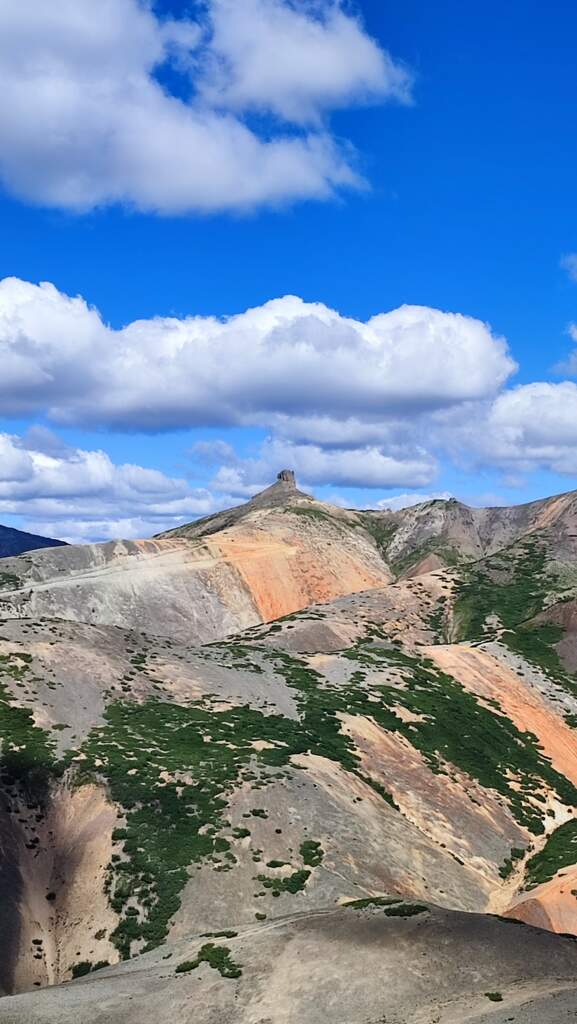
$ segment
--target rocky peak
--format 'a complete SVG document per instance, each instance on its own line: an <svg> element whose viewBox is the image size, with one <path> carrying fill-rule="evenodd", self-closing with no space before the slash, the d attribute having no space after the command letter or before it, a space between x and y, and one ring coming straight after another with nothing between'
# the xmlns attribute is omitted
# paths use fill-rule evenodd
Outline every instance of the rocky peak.
<svg viewBox="0 0 577 1024"><path fill-rule="evenodd" d="M295 474L293 470L283 469L278 473L277 478L278 482L286 483L296 487Z"/></svg>
<svg viewBox="0 0 577 1024"><path fill-rule="evenodd" d="M312 500L310 496L297 489L295 478L295 474L293 470L283 469L277 475L275 482L267 488L253 497L246 507L248 509L255 506L269 506L280 505L292 502L298 498L304 498Z"/></svg>

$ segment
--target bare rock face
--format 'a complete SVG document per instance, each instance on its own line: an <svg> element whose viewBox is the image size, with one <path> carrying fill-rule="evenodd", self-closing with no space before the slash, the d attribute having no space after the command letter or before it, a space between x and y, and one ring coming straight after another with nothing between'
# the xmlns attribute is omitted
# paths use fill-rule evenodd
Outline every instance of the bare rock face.
<svg viewBox="0 0 577 1024"><path fill-rule="evenodd" d="M286 483L295 487L296 487L295 476L294 471L285 469L279 472L277 476L277 480L281 482Z"/></svg>

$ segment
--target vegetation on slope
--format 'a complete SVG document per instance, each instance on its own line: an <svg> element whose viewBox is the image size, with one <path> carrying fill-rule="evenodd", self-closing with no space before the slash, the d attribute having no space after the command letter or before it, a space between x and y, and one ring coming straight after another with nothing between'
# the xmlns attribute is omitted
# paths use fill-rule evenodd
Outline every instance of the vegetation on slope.
<svg viewBox="0 0 577 1024"><path fill-rule="evenodd" d="M271 671L286 681L298 706L298 720L240 705L224 709L221 701L208 697L181 706L154 697L142 702L115 699L106 709L104 725L93 729L84 745L57 764L48 735L34 726L29 712L15 707L9 694L0 706L0 728L6 757L16 756L21 774L45 779L69 766L77 785L98 780L105 784L118 807L119 822L113 836L116 846L109 868L106 885L112 907L121 919L110 937L123 958L163 942L191 870L203 864L220 873L235 869L235 843L250 836L250 829L233 829L226 815L230 796L243 782L257 791L297 769L293 757L307 752L324 757L363 780L394 807L394 801L382 784L364 775L356 746L343 728L341 715L368 717L385 730L401 734L422 754L433 771L450 776L463 771L485 788L499 792L518 821L537 834L544 831L547 789L569 806L577 804L577 791L542 755L535 735L518 730L497 706L487 707L429 661L401 653L375 629L341 655L350 672L336 686L307 662L278 649L231 643L210 645L203 653L210 662L258 675ZM322 864L324 852L319 841L303 837L298 853L267 865L272 872L289 867L291 872L254 874L255 886L270 896L298 895ZM25 656L4 664L14 678L29 667ZM147 673L147 658L134 654L133 670ZM257 800L247 818L268 816ZM262 851L252 850L253 861L259 862Z"/></svg>
<svg viewBox="0 0 577 1024"><path fill-rule="evenodd" d="M51 780L60 773L54 753L54 745L47 732L35 725L32 712L16 705L9 688L2 680L12 680L18 686L30 671L31 655L24 653L0 655L0 736L1 746L0 769L0 781L9 798L20 795L40 805L45 801Z"/></svg>
<svg viewBox="0 0 577 1024"><path fill-rule="evenodd" d="M278 767L287 764L292 753L303 748L297 723L280 715L265 715L246 706L216 711L207 700L183 707L152 699L142 704L117 701L108 707L105 726L94 730L82 750L82 772L104 778L116 803L125 811L125 826L115 831L114 838L122 842L122 855L110 864L109 887L112 906L122 918L111 938L123 956L129 956L133 943L142 941L151 949L165 938L169 921L180 905L179 895L186 882L190 866L201 861L211 862L218 871L230 870L236 859L232 850L234 836L224 815L231 792L246 779L261 787L279 777ZM299 892L311 871L299 870L289 879L260 880L274 891ZM272 744L271 748L255 751L253 744L258 740ZM253 815L266 816L260 807L253 808Z"/></svg>
<svg viewBox="0 0 577 1024"><path fill-rule="evenodd" d="M543 833L545 813L542 791L544 784L556 792L561 800L571 806L577 805L577 790L541 755L536 735L518 730L507 717L482 705L454 679L438 670L432 663L365 640L343 654L363 665L396 666L403 670L404 687L382 684L362 688L362 673L356 672L350 680L357 684L342 693L343 710L373 718L382 728L402 733L425 757L434 772L450 774L452 766L462 769L484 787L498 791L506 800L517 820L535 833ZM394 707L402 706L412 713L414 720L405 723L395 712Z"/></svg>
<svg viewBox="0 0 577 1024"><path fill-rule="evenodd" d="M182 962L176 967L175 974L187 973L199 967L202 963L206 963L211 967L218 971L223 978L236 979L242 975L242 968L232 960L231 951L228 947L215 945L210 942L201 947L196 957L192 960Z"/></svg>
<svg viewBox="0 0 577 1024"><path fill-rule="evenodd" d="M494 631L494 626L490 625L490 620L496 616L502 626L511 629L536 615L543 608L549 585L545 579L546 560L543 545L535 538L526 538L521 542L473 565L461 570L454 612L456 639L478 639Z"/></svg>
<svg viewBox="0 0 577 1024"><path fill-rule="evenodd" d="M448 544L442 537L433 536L418 547L408 550L405 554L392 559L390 563L397 579L401 577L412 568L417 565L430 555L436 555L447 566L456 566L462 562L462 558L457 548L453 545Z"/></svg>
<svg viewBox="0 0 577 1024"><path fill-rule="evenodd" d="M553 597L558 599L566 588L562 581L548 570L545 545L536 537L529 537L505 550L461 571L454 611L454 633L457 640L477 640L490 638L498 631L499 638L511 650L536 667L573 694L577 696L577 679L564 669L555 647L565 634L561 626L535 621L535 617L543 610Z"/></svg>
<svg viewBox="0 0 577 1024"><path fill-rule="evenodd" d="M565 823L555 830L547 839L545 847L527 861L525 876L525 888L532 888L553 878L557 872L563 868L573 865L577 860L577 820L573 819Z"/></svg>

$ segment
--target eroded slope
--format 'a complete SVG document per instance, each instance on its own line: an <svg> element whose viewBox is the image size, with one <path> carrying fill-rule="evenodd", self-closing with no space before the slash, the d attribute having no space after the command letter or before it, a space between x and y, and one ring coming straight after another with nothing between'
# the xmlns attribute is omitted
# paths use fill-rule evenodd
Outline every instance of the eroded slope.
<svg viewBox="0 0 577 1024"><path fill-rule="evenodd" d="M115 629L60 622L5 620L0 631L0 666L4 688L2 781L7 839L4 877L19 897L6 905L5 933L10 947L4 984L7 991L43 984L146 950L195 930L218 931L236 923L268 921L298 909L317 909L376 894L430 901L456 910L509 912L524 895L524 867L573 814L577 796L577 742L564 717L577 711L576 699L565 691L561 705L531 678L522 680L481 649L452 645L411 652L392 642L373 619L378 594L370 593L371 613L339 650L324 654L287 653L280 644L296 621L273 624L264 634L198 648ZM52 823L72 819L85 802L97 817L99 827L76 833ZM100 890L89 897L95 916L88 925L75 897L96 879ZM296 617L329 628L334 606L327 604ZM387 609L393 591L415 588L413 581L380 591Z"/></svg>
<svg viewBox="0 0 577 1024"><path fill-rule="evenodd" d="M330 919L332 934L348 934L350 964L375 942L388 979L369 983L359 1022L502 1021L554 1021L575 999L564 967L521 970L506 937L514 927L529 957L574 958L575 944L487 916L493 914L576 935L577 685L571 661L576 583L568 500L554 499L540 527L471 565L447 568L312 606L205 646L116 627L43 619L7 619L0 625L0 701L3 885L3 991L16 992L87 974L81 983L0 1003L0 1020L68 1019L80 1012L87 1023L145 1012L137 987L158 1020L177 1021L193 990L202 991L200 1020L338 1021L351 971L331 973L336 953L330 938L315 931L315 962L299 944L291 923ZM166 538L172 544L235 543L234 530L254 531L261 515L318 523L318 516L287 511L282 504L257 510L201 539ZM454 957L468 958L476 940L482 971L457 983ZM343 903L381 899L378 919L369 911L360 928ZM295 953L304 959L298 998L290 988ZM397 948L411 981L391 987L390 976L401 969ZM487 992L501 996L504 1008L493 1007ZM342 1021L358 1020L348 1008Z"/></svg>

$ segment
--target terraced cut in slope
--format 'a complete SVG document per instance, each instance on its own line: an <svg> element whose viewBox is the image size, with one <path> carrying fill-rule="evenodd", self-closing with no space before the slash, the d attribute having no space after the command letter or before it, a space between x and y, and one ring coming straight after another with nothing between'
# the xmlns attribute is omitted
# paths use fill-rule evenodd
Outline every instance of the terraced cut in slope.
<svg viewBox="0 0 577 1024"><path fill-rule="evenodd" d="M0 1021L179 1020L193 997L199 1021L381 1021L555 1021L573 999L577 943L525 927L577 934L577 875L574 827L577 802L577 681L570 666L571 606L577 592L571 540L558 521L574 504L559 500L524 516L529 533L472 564L452 566L319 604L203 646L138 630L45 618L6 617L0 625L1 873L3 953ZM356 959L371 956L382 966L373 976L363 969L364 994L346 1010ZM320 523L326 513L304 503L296 516ZM463 983L456 974L474 959L478 970ZM239 524L206 523L207 537ZM391 986L391 971L413 979ZM527 961L520 967L513 934Z"/></svg>

